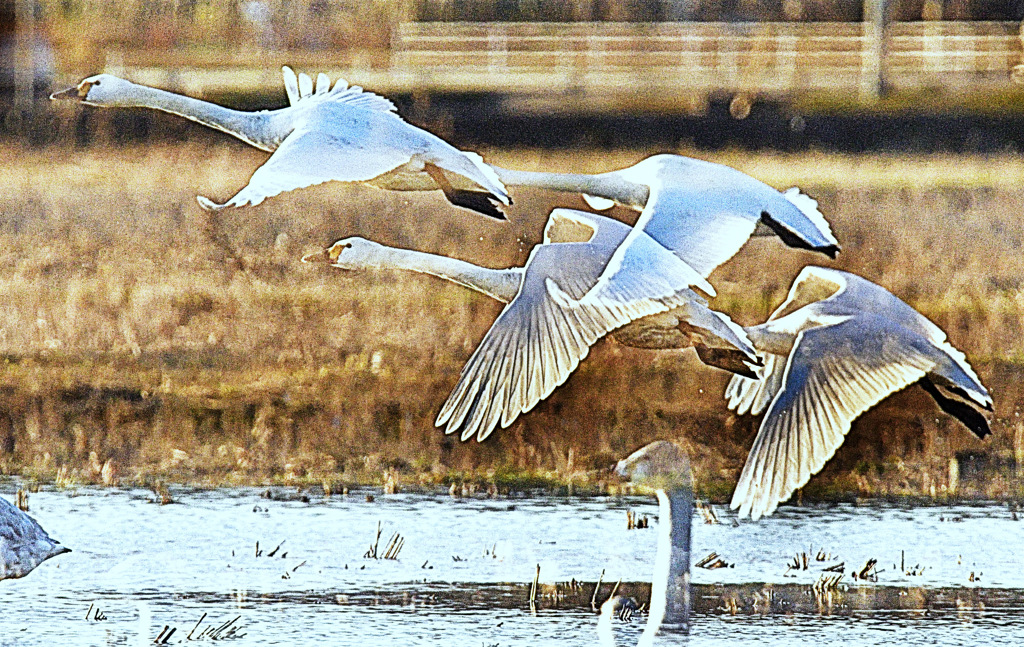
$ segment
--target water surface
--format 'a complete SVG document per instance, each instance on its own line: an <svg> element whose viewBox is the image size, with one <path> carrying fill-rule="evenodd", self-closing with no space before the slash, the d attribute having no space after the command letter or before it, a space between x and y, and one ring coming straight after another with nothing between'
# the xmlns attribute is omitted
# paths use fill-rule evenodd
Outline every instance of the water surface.
<svg viewBox="0 0 1024 647"><path fill-rule="evenodd" d="M172 490L177 504L159 505L146 490L44 491L30 495L31 512L52 535L75 551L46 562L25 579L1 582L0 645L152 645L159 636L170 644L218 641L238 645L303 645L325 640L334 645L595 645L597 618L590 606L595 580L622 581L622 591L645 599L654 559L657 505L646 497L453 499L446 495L403 494L366 499L366 491L303 502L262 499L258 488L216 490ZM1020 552L1022 523L1005 504L914 507L888 504L785 507L770 519L739 523L724 509L716 508L721 524L694 526L694 561L716 551L730 567L709 570L695 567L695 616L689 636L666 636L664 643L701 645L750 641L781 646L802 638L820 644L1024 644L1024 557ZM811 587L827 567L845 575L832 595L816 596ZM644 619L615 624L617 645L634 644ZM375 541L381 558L395 532L404 540L397 559L374 559L365 555ZM541 587L537 615L529 612L528 589L539 563ZM626 530L626 509L652 518L650 529ZM849 574L871 559L878 560L867 581L854 581ZM600 589L599 604L611 587Z"/></svg>

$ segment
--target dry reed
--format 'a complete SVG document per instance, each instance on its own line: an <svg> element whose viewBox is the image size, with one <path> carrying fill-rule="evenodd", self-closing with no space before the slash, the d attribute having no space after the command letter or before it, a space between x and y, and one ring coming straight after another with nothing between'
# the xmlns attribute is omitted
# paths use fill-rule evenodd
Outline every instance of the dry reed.
<svg viewBox="0 0 1024 647"><path fill-rule="evenodd" d="M702 366L689 352L651 352L601 342L565 385L529 414L482 445L445 437L431 422L471 352L502 305L431 277L393 272L350 273L299 264L298 257L351 234L495 267L523 264L552 205L584 207L577 196L521 190L505 224L450 207L439 194L398 193L336 183L275 197L258 207L225 213L215 224L195 205L195 194L224 198L242 186L265 155L234 143L212 145L187 143L142 148L94 148L58 155L56 150L0 149L0 347L0 469L51 479L62 466L78 480L102 480L95 466L112 460L123 477L219 481L400 481L402 485L480 479L527 484L526 473L584 482L586 473L658 436L688 444L702 491L714 497L732 487L757 423L727 414L721 397L728 375ZM997 400L993 440L979 443L914 390L894 396L865 416L808 494L950 495L947 465L956 452L988 451L990 467L1012 462L1022 402L1021 316L1024 312L1023 191L1012 182L1024 169L1019 158L888 157L823 155L750 155L728 152L715 157L782 187L798 184L817 198L845 247L836 265L879 282L934 320L969 357ZM711 278L721 294L712 304L745 325L760 321L780 302L801 265L829 261L772 240L755 240ZM643 155L635 151L484 151L505 166L598 171L632 163ZM1016 477L998 471L971 486L986 495L1018 495ZM613 215L631 220L636 214L617 209Z"/></svg>

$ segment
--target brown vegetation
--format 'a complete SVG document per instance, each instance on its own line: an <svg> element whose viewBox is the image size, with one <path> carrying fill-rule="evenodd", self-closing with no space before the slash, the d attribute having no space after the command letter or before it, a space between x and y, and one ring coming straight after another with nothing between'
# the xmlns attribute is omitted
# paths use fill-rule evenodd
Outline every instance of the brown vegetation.
<svg viewBox="0 0 1024 647"><path fill-rule="evenodd" d="M334 183L273 198L260 206L209 219L194 202L197 193L223 199L242 186L265 155L237 144L185 145L76 151L0 148L0 355L0 470L48 479L99 482L155 477L189 481L382 482L385 473L403 485L467 479L522 483L529 474L593 483L591 471L655 438L677 438L690 447L701 490L717 497L731 490L758 421L729 415L721 397L728 375L702 366L690 352L648 352L601 341L566 384L529 414L481 445L446 437L431 424L466 360L502 305L431 277L390 272L352 273L300 264L299 257L351 234L498 267L523 263L553 205L583 207L579 197L521 190L505 224L448 206L440 194L396 193ZM806 494L942 495L950 489L950 461L959 455L959 492L986 495L1019 495L1013 467L1024 451L1021 320L1024 309L1024 192L1013 183L1024 171L1018 159L723 155L718 158L783 188L798 183L818 199L845 248L835 266L855 271L887 287L933 319L969 357L996 399L993 439L980 443L915 390L895 395L861 419L823 476L812 480ZM760 321L780 302L801 265L829 261L771 240L755 240L711 278L721 294L712 304L745 325ZM640 152L563 153L490 151L488 157L508 166L596 171L633 163Z"/></svg>

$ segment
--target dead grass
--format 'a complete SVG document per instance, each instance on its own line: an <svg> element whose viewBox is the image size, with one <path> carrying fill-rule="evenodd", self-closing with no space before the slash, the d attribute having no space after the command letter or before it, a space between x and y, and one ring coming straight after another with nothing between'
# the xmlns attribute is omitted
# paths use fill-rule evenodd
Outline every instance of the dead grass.
<svg viewBox="0 0 1024 647"><path fill-rule="evenodd" d="M0 148L0 352L8 364L0 376L0 468L50 479L63 465L81 480L100 480L99 467L112 458L123 477L215 481L381 481L386 473L408 483L461 479L516 478L525 473L586 482L590 471L657 437L679 438L690 446L705 492L728 492L743 461L757 421L729 416L720 397L728 376L700 365L691 354L643 351L602 342L566 384L533 412L482 445L447 438L431 424L466 359L500 310L500 303L429 277L386 272L352 274L299 264L298 257L351 234L498 267L523 263L553 205L583 207L579 197L522 191L506 225L450 208L439 194L406 194L335 184L288 194L210 223L194 202L197 193L223 199L242 186L265 155L231 142L216 146L187 144L75 151ZM830 155L749 155L727 152L715 157L782 188L798 184L818 199L845 248L836 265L877 281L933 319L969 357L996 398L995 438L982 444L947 419L922 394L903 392L865 416L810 493L917 494L942 493L951 456L970 449L1011 457L1022 404L1021 316L1024 312L1023 191L1013 182L1024 170L1019 158L865 157ZM755 240L712 278L721 294L713 304L744 324L759 322L779 303L801 266L828 259L786 248L775 240ZM490 159L511 167L597 171L630 164L643 155L635 151L599 152L485 151ZM981 494L1017 495L1014 478L977 481Z"/></svg>

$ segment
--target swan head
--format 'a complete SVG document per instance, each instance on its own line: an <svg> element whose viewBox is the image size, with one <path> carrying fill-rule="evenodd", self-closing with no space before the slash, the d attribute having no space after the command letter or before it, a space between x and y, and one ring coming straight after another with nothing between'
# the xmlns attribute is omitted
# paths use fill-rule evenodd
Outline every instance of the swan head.
<svg viewBox="0 0 1024 647"><path fill-rule="evenodd" d="M109 107L130 106L136 105L131 99L133 87L137 87L133 83L109 74L98 74L84 79L76 86L60 92L56 92L50 95L50 100L70 99L89 105Z"/></svg>
<svg viewBox="0 0 1024 647"><path fill-rule="evenodd" d="M689 458L685 451L675 443L660 440L651 443L638 450L626 458L618 462L614 470L616 474L636 484L656 490L674 490L682 488L692 488L692 481Z"/></svg>
<svg viewBox="0 0 1024 647"><path fill-rule="evenodd" d="M307 255L301 259L306 263L326 263L334 267L350 270L355 270L381 266L381 258L384 247L378 243L359 237L352 237L339 240L329 247L320 252Z"/></svg>

